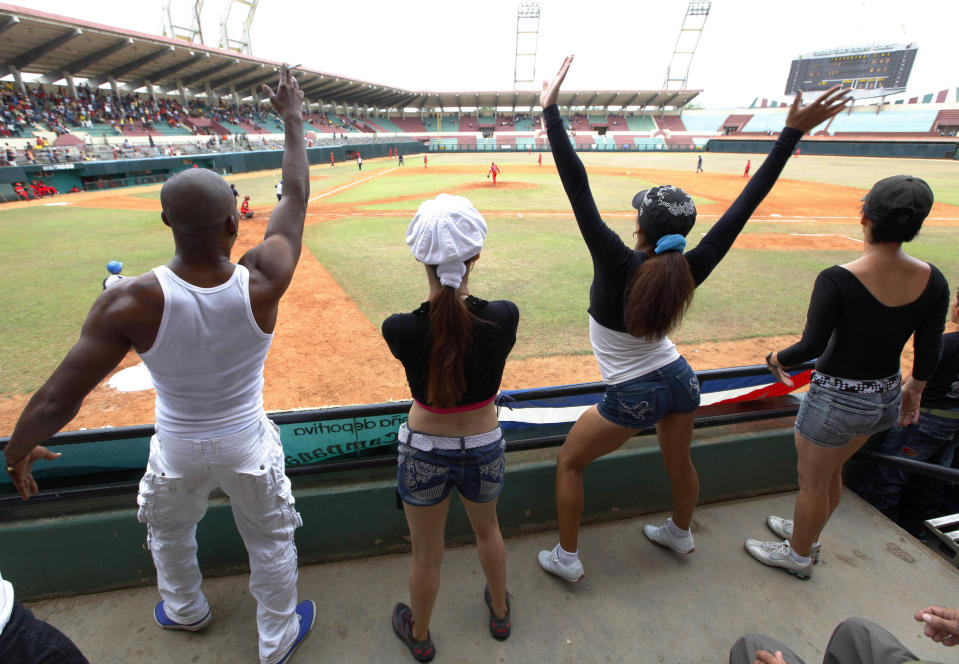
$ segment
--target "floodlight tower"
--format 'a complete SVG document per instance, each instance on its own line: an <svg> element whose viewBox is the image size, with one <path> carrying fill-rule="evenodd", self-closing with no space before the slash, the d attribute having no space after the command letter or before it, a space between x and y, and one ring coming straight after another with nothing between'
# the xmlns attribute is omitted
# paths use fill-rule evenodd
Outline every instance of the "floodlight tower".
<svg viewBox="0 0 959 664"><path fill-rule="evenodd" d="M517 14L516 43L514 66L514 90L519 88L520 84L527 84L528 87L532 87L535 81L535 70L537 50L540 13L540 3L536 1L524 1L519 3Z"/></svg>
<svg viewBox="0 0 959 664"><path fill-rule="evenodd" d="M173 19L171 6L174 0L163 0L162 10L163 35L171 38L180 39L190 42L204 43L201 24L200 20L200 16L203 4L203 0L194 0L192 12L192 16L189 27L175 23Z"/></svg>
<svg viewBox="0 0 959 664"><path fill-rule="evenodd" d="M690 0L666 74L663 89L687 89L689 69L711 7L711 0ZM685 62L685 69L681 78L678 74ZM673 85L678 83L678 88ZM675 67L676 73L672 73Z"/></svg>
<svg viewBox="0 0 959 664"><path fill-rule="evenodd" d="M250 30L257 5L259 0L227 0L220 22L220 30L219 47L248 55L252 54L250 35ZM240 38L231 38L228 23L234 5L240 5L246 8L246 15L240 27Z"/></svg>

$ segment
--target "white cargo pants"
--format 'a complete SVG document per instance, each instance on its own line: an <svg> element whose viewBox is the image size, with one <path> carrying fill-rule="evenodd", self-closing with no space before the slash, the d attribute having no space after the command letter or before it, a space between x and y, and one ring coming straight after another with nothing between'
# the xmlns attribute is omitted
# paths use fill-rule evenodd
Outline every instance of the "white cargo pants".
<svg viewBox="0 0 959 664"><path fill-rule="evenodd" d="M206 513L210 491L219 486L229 497L235 521L248 553L251 572L250 593L256 601L260 660L262 664L274 664L283 656L298 635L299 627L295 609L297 602L297 554L293 540L294 530L303 524L295 509L290 482L285 473L285 463L278 428L264 416L260 422L243 432L219 439L190 440L155 434L151 440L148 467L139 487L138 520L148 525L147 541L157 572L159 590L168 617L183 624L198 621L208 613L209 605L200 588L202 579L197 560L196 525Z"/></svg>

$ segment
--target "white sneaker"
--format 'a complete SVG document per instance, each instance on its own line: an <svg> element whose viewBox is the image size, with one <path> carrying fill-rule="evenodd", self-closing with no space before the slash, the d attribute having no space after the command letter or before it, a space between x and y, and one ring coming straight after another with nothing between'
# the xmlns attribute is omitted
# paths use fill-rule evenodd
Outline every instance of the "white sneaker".
<svg viewBox="0 0 959 664"><path fill-rule="evenodd" d="M694 541L691 533L687 533L684 537L678 538L672 533L667 524L657 527L650 525L643 525L643 531L648 539L657 544L670 549L678 553L689 554L694 551Z"/></svg>
<svg viewBox="0 0 959 664"><path fill-rule="evenodd" d="M773 515L770 515L767 519L766 523L770 530L778 536L786 540L791 540L793 532L793 520ZM810 556L813 560L813 564L818 564L820 560L821 550L821 543L814 543L811 547Z"/></svg>
<svg viewBox="0 0 959 664"><path fill-rule="evenodd" d="M584 576L584 569L582 564L578 559L573 563L569 565L565 565L560 562L558 555L559 543L551 550L543 550L538 553L538 560L541 567L547 572L574 583L580 581Z"/></svg>
<svg viewBox="0 0 959 664"><path fill-rule="evenodd" d="M812 561L804 565L800 564L792 557L789 541L763 541L750 538L745 541L745 547L748 553L764 564L783 568L800 579L806 580L811 577L813 570L813 565Z"/></svg>

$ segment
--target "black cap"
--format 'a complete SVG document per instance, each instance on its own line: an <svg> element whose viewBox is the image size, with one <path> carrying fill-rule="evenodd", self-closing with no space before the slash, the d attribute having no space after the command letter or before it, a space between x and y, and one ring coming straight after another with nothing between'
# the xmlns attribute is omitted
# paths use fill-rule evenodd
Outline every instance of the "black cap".
<svg viewBox="0 0 959 664"><path fill-rule="evenodd" d="M861 199L864 203L863 212L867 217L875 222L886 221L895 221L901 223L921 223L930 212L934 199L932 190L924 180L908 175L896 175L881 180L874 184L870 191Z"/></svg>
<svg viewBox="0 0 959 664"><path fill-rule="evenodd" d="M632 206L639 211L638 222L640 228L650 243L656 243L663 235L676 234L686 236L695 224L696 216L696 207L691 197L682 189L669 185L660 185L637 193L632 200Z"/></svg>

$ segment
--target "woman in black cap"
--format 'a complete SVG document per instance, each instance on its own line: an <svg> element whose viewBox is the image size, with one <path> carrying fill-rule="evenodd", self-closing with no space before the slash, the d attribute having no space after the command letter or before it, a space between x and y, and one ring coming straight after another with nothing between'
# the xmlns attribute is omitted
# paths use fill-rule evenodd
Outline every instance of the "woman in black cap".
<svg viewBox="0 0 959 664"><path fill-rule="evenodd" d="M785 368L817 357L816 368L795 422L795 441L798 457L799 488L793 520L770 515L766 525L784 541L745 540L746 550L761 563L781 567L802 579L809 578L820 551L819 534L842 498L842 466L873 434L898 424L904 426L917 421L922 391L939 360L949 296L947 281L935 266L906 255L901 246L915 237L933 204L933 192L924 180L900 174L878 181L864 198L861 215L865 249L860 259L822 271L815 281L802 339L791 347L766 355L766 363L781 382L793 384ZM898 363L905 343L914 334L915 358L911 377L902 386Z"/></svg>
<svg viewBox="0 0 959 664"><path fill-rule="evenodd" d="M768 157L733 204L689 253L682 253L696 217L695 203L683 190L666 184L636 193L631 203L638 211L635 248L628 247L601 219L588 184L586 171L569 142L555 101L572 59L570 55L551 84L545 83L539 100L556 165L580 229L593 260L594 274L590 292L590 338L607 389L600 404L587 410L574 425L558 455L556 488L560 543L553 549L539 552L539 562L546 571L573 582L585 575L578 554L578 529L584 502L582 472L591 461L615 450L636 433L655 424L673 495L673 515L662 527L644 526L644 532L653 542L681 553L692 553L694 545L689 526L699 493L698 477L690 457L694 412L699 404L699 380L665 334L680 322L696 289L727 252L747 220L771 188L802 135L842 110L847 99L835 86L807 107L800 107L799 96L787 115L786 126Z"/></svg>

